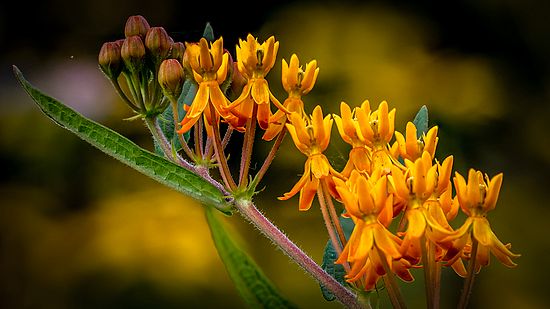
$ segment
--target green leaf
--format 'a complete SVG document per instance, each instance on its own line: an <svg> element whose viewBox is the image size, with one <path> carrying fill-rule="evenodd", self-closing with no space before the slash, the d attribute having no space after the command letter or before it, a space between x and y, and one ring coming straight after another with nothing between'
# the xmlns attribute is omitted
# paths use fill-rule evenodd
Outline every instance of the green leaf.
<svg viewBox="0 0 550 309"><path fill-rule="evenodd" d="M346 273L344 267L340 264L334 264L338 257L336 252L329 238L326 245L324 252L321 266L323 269L340 283L345 286L346 284L344 277ZM339 219L342 228L347 239L349 239L353 230L354 226L353 220L349 218L340 217ZM332 301L337 298L327 289L322 285L320 287L324 298L328 301Z"/></svg>
<svg viewBox="0 0 550 309"><path fill-rule="evenodd" d="M116 132L83 116L60 102L44 94L26 80L18 68L14 66L14 72L18 80L26 91L45 114L60 126L72 132L80 138L86 141L100 150L153 179L167 186L185 194L205 204L210 205L227 214L231 214L231 206L226 202L222 193L214 186L199 176L162 157L148 151Z"/></svg>
<svg viewBox="0 0 550 309"><path fill-rule="evenodd" d="M204 30L203 35L204 38L208 41L213 42L214 40L214 34L212 26L211 27L210 23L207 23Z"/></svg>
<svg viewBox="0 0 550 309"><path fill-rule="evenodd" d="M211 234L219 255L225 266L239 293L243 299L250 308L298 308L281 296L277 289L256 264L244 251L239 248L237 244L231 237L229 232L209 206L205 208L207 220L210 226Z"/></svg>
<svg viewBox="0 0 550 309"><path fill-rule="evenodd" d="M420 139L423 135L427 133L428 129L428 110L427 108L424 104L417 113L413 121L414 125L416 126L417 132L417 138Z"/></svg>

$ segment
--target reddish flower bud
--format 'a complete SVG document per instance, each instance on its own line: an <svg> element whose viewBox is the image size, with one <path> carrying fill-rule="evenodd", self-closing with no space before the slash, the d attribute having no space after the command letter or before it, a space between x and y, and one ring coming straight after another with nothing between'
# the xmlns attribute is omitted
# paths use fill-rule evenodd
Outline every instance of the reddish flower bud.
<svg viewBox="0 0 550 309"><path fill-rule="evenodd" d="M147 49L150 53L152 57L154 62L157 63L167 58L172 44L172 40L163 27L151 27L147 32L145 39L145 45Z"/></svg>
<svg viewBox="0 0 550 309"><path fill-rule="evenodd" d="M182 63L183 63L183 59L185 51L185 45L181 42L174 42L171 47L170 58L175 59L176 59Z"/></svg>
<svg viewBox="0 0 550 309"><path fill-rule="evenodd" d="M147 32L150 28L149 24L145 18L143 16L139 15L133 15L135 16L130 16L127 20L125 26L125 35L127 38L131 36L137 35L141 37L142 39L146 37Z"/></svg>
<svg viewBox="0 0 550 309"><path fill-rule="evenodd" d="M100 68L107 77L111 79L116 79L119 75L122 69L121 46L116 42L107 42L102 45L99 55L99 64Z"/></svg>
<svg viewBox="0 0 550 309"><path fill-rule="evenodd" d="M142 68L143 64L143 59L145 55L145 47L140 37L136 35L129 37L125 39L122 45L121 52L122 59L123 59L126 66L131 72L138 71Z"/></svg>
<svg viewBox="0 0 550 309"><path fill-rule="evenodd" d="M172 100L177 100L181 94L182 88L184 81L184 71L182 66L178 60L174 59L165 59L161 64L159 70L158 77L158 81L165 95Z"/></svg>

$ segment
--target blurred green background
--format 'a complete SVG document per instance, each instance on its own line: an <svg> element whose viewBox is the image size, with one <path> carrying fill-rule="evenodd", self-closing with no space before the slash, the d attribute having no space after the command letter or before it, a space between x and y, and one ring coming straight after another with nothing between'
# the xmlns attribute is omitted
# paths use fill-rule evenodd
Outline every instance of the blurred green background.
<svg viewBox="0 0 550 309"><path fill-rule="evenodd" d="M545 1L462 1L454 3L423 1L266 1L250 3L198 4L198 9L184 1L80 1L50 0L33 4L13 1L0 3L0 308L151 308L212 307L239 308L244 306L215 251L200 206L123 165L70 134L43 116L15 81L10 66L17 65L32 83L85 115L112 128L150 150L153 146L143 124L121 120L131 115L97 67L97 55L103 42L121 38L127 16L138 14L145 16L152 26L164 26L176 41L197 41L208 21L233 54L235 44L250 32L262 40L273 34L280 42L277 64L268 79L276 96L284 100L280 78L280 60L296 52L303 63L316 58L321 69L316 87L304 99L310 112L315 104L321 104L325 112L337 112L342 100L355 107L368 98L374 107L383 99L397 109L396 129L402 131L422 104L430 110L430 123L439 125L438 159L454 154L455 169L464 175L470 166L492 175L503 171L504 182L497 208L490 216L492 227L503 242L512 242L514 252L522 254L516 269L509 270L494 260L476 279L470 308L547 308L550 304L546 290L550 239L545 239L550 210L544 196L550 164L550 139L546 136L550 119L550 4ZM266 189L255 199L261 210L319 263L327 238L318 208L300 214L296 198L285 202L275 200L298 180L305 159L287 138L265 181ZM226 220L242 244L286 296L302 308L340 308L338 303L325 302L316 283L237 215ZM462 281L448 269L443 272L442 308L454 307ZM423 308L422 274L415 273L417 283L402 286L411 308ZM333 128L333 143L327 154L338 169L345 163L347 149ZM259 141L256 161L261 163L268 147Z"/></svg>

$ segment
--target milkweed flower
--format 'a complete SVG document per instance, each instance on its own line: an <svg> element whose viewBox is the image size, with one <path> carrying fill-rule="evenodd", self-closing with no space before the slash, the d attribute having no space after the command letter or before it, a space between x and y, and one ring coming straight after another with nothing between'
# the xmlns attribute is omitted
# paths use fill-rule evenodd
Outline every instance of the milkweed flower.
<svg viewBox="0 0 550 309"><path fill-rule="evenodd" d="M348 282L354 282L362 278L364 279L364 289L369 290L373 289L378 279L386 273L386 269L395 269L400 277L407 281L412 280L412 276L404 266L407 261L399 262L401 255L399 248L402 240L394 235L387 229L392 217L393 195L387 193L387 177L376 171L372 176L368 178L356 171L352 171L350 178L346 181L336 178L334 179L337 190L345 207L347 216L351 217L355 225L349 240L335 263L343 264L349 261L351 268L345 277Z"/></svg>
<svg viewBox="0 0 550 309"><path fill-rule="evenodd" d="M437 244L443 242L444 239L451 234L450 226L445 222L441 223L437 221L439 220L445 219L445 215L437 215L436 221L431 213L442 213L441 207L437 203L437 199L432 203L426 203L434 194L446 190L448 186L445 181L445 177L450 177L450 173L452 166L452 156L445 159L442 165L437 164L432 165L431 155L427 152L423 152L422 157L414 161L404 160L407 167L405 172L396 166L392 166L390 180L395 191L396 197L403 202L405 209L404 217L407 223L407 228L404 234L403 242L401 246L401 252L414 260L420 259L423 244L421 240L426 236L430 241Z"/></svg>
<svg viewBox="0 0 550 309"><path fill-rule="evenodd" d="M279 45L279 42L275 40L274 36L269 37L266 41L261 44L249 33L246 41L240 39L236 48L237 64L237 69L247 81L240 96L226 108L237 117L231 121L232 126L241 131L245 131L244 125L253 115L253 110L256 103L257 111L256 117L260 127L264 130L268 129L269 119L272 115L270 108L270 102L274 103L276 107L288 114L288 110L274 97L269 88L268 83L265 77L274 65Z"/></svg>
<svg viewBox="0 0 550 309"><path fill-rule="evenodd" d="M352 148L349 153L349 158L341 174L348 178L352 171L356 170L363 173L370 174L371 170L371 149L372 143L364 138L360 128L361 125L356 117L358 110L366 110L370 111L370 107L368 101L364 101L359 108L358 106L352 110L347 103L341 101L340 108L340 115L334 114L333 117L336 123L339 134L344 141L352 146Z"/></svg>
<svg viewBox="0 0 550 309"><path fill-rule="evenodd" d="M395 134L396 142L398 146L399 153L402 158L413 161L421 157L424 151L428 152L433 160L439 138L437 137L438 127L434 126L419 138L417 138L417 129L413 122L408 122L406 126L405 136L396 130Z"/></svg>
<svg viewBox="0 0 550 309"><path fill-rule="evenodd" d="M179 135L189 131L197 121L202 114L204 116L207 132L210 136L212 133L212 125L219 125L220 116L227 121L231 120L233 116L228 113L226 109L230 102L225 96L220 88L220 86L227 78L229 54L223 50L223 38L221 38L210 44L210 49L207 40L202 37L198 43L187 43L185 53L186 64L188 63L192 71L193 78L199 85L196 95L190 106L183 106L186 110L186 115L180 123L181 127L178 131ZM214 110L214 119L212 116L212 107Z"/></svg>
<svg viewBox="0 0 550 309"><path fill-rule="evenodd" d="M362 172L368 173L376 168L380 168L386 174L390 172L390 168L394 163L393 157L390 152L389 143L393 136L394 130L395 108L388 112L388 105L386 101L382 101L379 105L377 110L371 111L369 100L365 100L360 107L354 107L353 112L345 102L341 102L341 116L333 115L342 139L353 147L350 153L348 162L343 172L345 176L349 175L352 169L357 169Z"/></svg>
<svg viewBox="0 0 550 309"><path fill-rule="evenodd" d="M456 197L461 209L468 217L465 222L450 239L454 239L453 250L450 250L448 255L452 261L462 257L463 253L471 250L473 239L478 243L477 252L476 257L469 256L475 259L475 272L478 273L482 266L488 266L491 252L501 263L508 267L514 267L518 265L511 260L520 256L519 254L515 254L510 251L511 245L509 244L504 245L493 232L487 219L487 213L495 208L504 174L500 173L490 179L487 175L470 168L468 175L468 182L457 172L455 173L454 182L456 190Z"/></svg>
<svg viewBox="0 0 550 309"><path fill-rule="evenodd" d="M301 97L306 94L309 93L315 84L319 70L316 59L306 63L305 71L300 65L299 60L296 54L292 54L289 65L284 58L282 61L282 84L284 89L288 94L287 99L283 102L283 106L291 113L297 113L300 115L304 115L304 103ZM270 119L270 123L268 128L262 138L267 141L271 140L281 132L288 118L286 113L282 110L278 109Z"/></svg>
<svg viewBox="0 0 550 309"><path fill-rule="evenodd" d="M343 178L330 164L327 158L323 153L329 145L331 130L333 121L329 115L323 118L322 110L320 106L316 106L313 111L311 117L305 116L303 117L296 113L290 114L290 122L286 126L297 149L308 157L305 163L303 175L290 191L277 199L282 200L288 200L300 191L299 208L302 212L309 209L320 184L320 181L326 181L330 192L333 196L337 195L334 185L333 177Z"/></svg>

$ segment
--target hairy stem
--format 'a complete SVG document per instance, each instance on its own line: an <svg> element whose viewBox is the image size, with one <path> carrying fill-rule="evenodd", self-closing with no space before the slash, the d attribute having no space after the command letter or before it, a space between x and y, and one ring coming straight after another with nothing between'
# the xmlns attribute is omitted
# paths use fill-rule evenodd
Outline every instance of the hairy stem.
<svg viewBox="0 0 550 309"><path fill-rule="evenodd" d="M207 169L201 169L193 165L178 154L172 150L172 146L163 133L156 120L156 116L152 118L144 118L146 124L152 135L154 139L162 150L166 158L171 160L182 167L186 169L194 172L213 185L218 189L225 195L229 195L229 193L224 187L224 186L210 176Z"/></svg>
<svg viewBox="0 0 550 309"><path fill-rule="evenodd" d="M252 117L247 120L245 136L243 142L243 149L241 159L239 178L239 187L246 187L248 180L248 174L251 161L252 152L255 135L257 108L258 110L257 103L253 105Z"/></svg>
<svg viewBox="0 0 550 309"><path fill-rule="evenodd" d="M217 123L212 125L212 127L214 144L214 148L218 166L220 171L221 176L225 183L228 188L233 191L237 188L237 186L233 179L231 174L229 168L226 157L225 158L224 148L221 141L219 127ZM214 107L210 106L211 115L211 119L216 119L216 112Z"/></svg>
<svg viewBox="0 0 550 309"><path fill-rule="evenodd" d="M247 200L237 200L235 204L241 215L253 224L280 249L296 263L321 284L331 291L332 294L336 296L338 300L348 308L371 308L369 304L361 304L353 293L342 285L326 272L313 260L295 244L281 231L259 211L251 201Z"/></svg>
<svg viewBox="0 0 550 309"><path fill-rule="evenodd" d="M283 127L282 131L278 135L276 140L258 172L255 176L252 182L252 186L256 187L267 171L269 167L273 161L277 152L280 147L285 136L287 131L286 127Z"/></svg>

